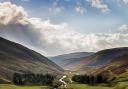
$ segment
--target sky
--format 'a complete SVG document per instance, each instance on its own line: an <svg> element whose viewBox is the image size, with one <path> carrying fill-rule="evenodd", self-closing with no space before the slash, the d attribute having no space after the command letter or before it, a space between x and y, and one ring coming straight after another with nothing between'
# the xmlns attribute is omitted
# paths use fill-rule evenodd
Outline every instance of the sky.
<svg viewBox="0 0 128 89"><path fill-rule="evenodd" d="M97 33L102 32L102 33L112 31L112 32L116 32L119 25L124 24L127 22L128 18L128 9L127 11L128 5L128 0L12 0L12 2L17 4L18 5L22 5L27 11L31 16L38 17L44 20L49 19L54 23L67 22L70 26L74 27L74 31L75 30L82 33L88 33L93 32ZM102 26L101 24L102 22Z"/></svg>
<svg viewBox="0 0 128 89"><path fill-rule="evenodd" d="M0 36L15 42L19 43L40 53L46 56L52 56L69 53L78 52L94 52L105 49L119 47L127 47L128 45L128 0L0 0Z"/></svg>

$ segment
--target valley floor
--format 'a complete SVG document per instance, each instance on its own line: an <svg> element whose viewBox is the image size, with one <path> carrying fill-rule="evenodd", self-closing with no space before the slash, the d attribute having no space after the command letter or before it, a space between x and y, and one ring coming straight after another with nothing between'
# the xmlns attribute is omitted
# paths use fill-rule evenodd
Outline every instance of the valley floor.
<svg viewBox="0 0 128 89"><path fill-rule="evenodd" d="M9 84L0 84L0 89L50 89L45 86L17 86Z"/></svg>
<svg viewBox="0 0 128 89"><path fill-rule="evenodd" d="M112 87L108 87L98 86L92 86L84 84L69 84L68 87L70 89L114 89Z"/></svg>
<svg viewBox="0 0 128 89"><path fill-rule="evenodd" d="M116 86L112 87L98 86L92 86L84 84L68 84L68 88L67 89L128 89L128 82L119 82ZM54 88L50 88L46 86L17 86L9 84L0 84L0 89L52 89ZM63 87L59 88L60 89L64 89L66 88L61 88Z"/></svg>
<svg viewBox="0 0 128 89"><path fill-rule="evenodd" d="M0 89L50 89L48 87L42 86L18 86L6 84L1 84L0 87ZM109 87L95 86L89 86L85 84L69 84L67 89L114 89ZM61 88L59 89L63 89L65 88Z"/></svg>

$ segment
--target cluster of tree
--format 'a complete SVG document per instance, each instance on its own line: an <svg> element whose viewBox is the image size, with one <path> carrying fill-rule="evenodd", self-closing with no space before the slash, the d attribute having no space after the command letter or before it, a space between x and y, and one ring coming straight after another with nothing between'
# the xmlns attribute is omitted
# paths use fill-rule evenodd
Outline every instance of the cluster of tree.
<svg viewBox="0 0 128 89"><path fill-rule="evenodd" d="M45 75L41 74L32 74L34 73L28 74L29 73L25 74L14 73L13 78L13 83L16 85L48 85L52 84L53 80L54 81L55 78L56 77L50 74L43 74Z"/></svg>
<svg viewBox="0 0 128 89"><path fill-rule="evenodd" d="M85 75L74 75L72 78L73 81L75 82L89 84L96 84L103 83L107 83L108 78L106 76L100 75L95 76L89 75L91 76Z"/></svg>

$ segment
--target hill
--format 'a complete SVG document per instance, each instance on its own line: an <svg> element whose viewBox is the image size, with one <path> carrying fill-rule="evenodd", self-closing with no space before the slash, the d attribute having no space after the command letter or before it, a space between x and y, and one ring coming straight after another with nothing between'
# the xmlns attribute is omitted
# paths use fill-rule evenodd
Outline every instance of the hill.
<svg viewBox="0 0 128 89"><path fill-rule="evenodd" d="M53 62L51 61L47 58L36 52L21 45L10 41L0 37L0 81L8 82L12 80L13 73L17 72L20 73L28 72L39 73L48 73L61 74L63 71L63 69L61 68Z"/></svg>
<svg viewBox="0 0 128 89"><path fill-rule="evenodd" d="M101 70L103 70L102 68L106 67L105 66L107 67L111 65L117 65L112 67L115 68L119 69L120 68L116 66L119 65L120 65L120 66L122 69L123 71L123 66L127 68L126 66L128 66L127 61L128 63L128 47L122 47L120 48L115 48L102 50L93 54L89 56L78 58L74 58L70 60L68 60L72 62L67 62L69 63L65 66L70 70L75 71L84 71L88 72L90 71L94 71L98 69L99 69L98 72L100 69L101 67ZM73 60L78 60L76 61L72 61ZM121 73L121 70L120 71Z"/></svg>
<svg viewBox="0 0 128 89"><path fill-rule="evenodd" d="M99 74L112 75L114 76L122 74L127 72L128 70L128 54L124 54L119 56L115 58L114 58L107 62L107 63L96 70L93 71L94 74Z"/></svg>
<svg viewBox="0 0 128 89"><path fill-rule="evenodd" d="M50 59L54 62L60 66L65 69L69 69L68 68L67 66L72 64L73 61L73 63L78 61L80 60L76 60L87 56L89 56L93 54L93 52L75 52L77 53L72 53L60 55L52 57L49 57L49 59Z"/></svg>
<svg viewBox="0 0 128 89"><path fill-rule="evenodd" d="M97 69L92 70L92 73L96 74L100 73L113 74L111 75L116 74L120 74L125 72L128 68L128 47L123 47L119 48L116 48L103 50L98 52L91 57L90 59L94 61L91 62L87 65L85 66L93 66Z"/></svg>

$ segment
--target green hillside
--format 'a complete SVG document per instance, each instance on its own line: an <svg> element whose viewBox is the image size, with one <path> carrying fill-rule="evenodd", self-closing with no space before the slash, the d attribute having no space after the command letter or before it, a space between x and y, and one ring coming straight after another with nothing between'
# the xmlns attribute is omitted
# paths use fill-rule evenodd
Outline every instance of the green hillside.
<svg viewBox="0 0 128 89"><path fill-rule="evenodd" d="M61 68L53 62L51 61L47 58L36 52L21 45L7 40L2 38L0 38L0 82L4 82L2 83L8 82L12 80L13 73L17 72L20 73L48 73L61 74L63 73L63 69Z"/></svg>

